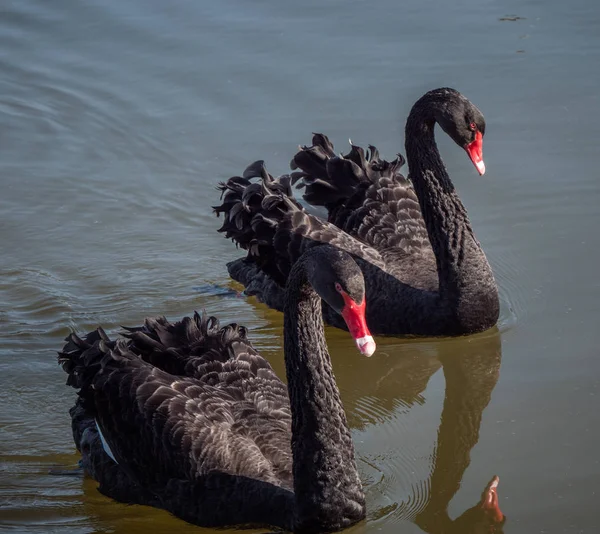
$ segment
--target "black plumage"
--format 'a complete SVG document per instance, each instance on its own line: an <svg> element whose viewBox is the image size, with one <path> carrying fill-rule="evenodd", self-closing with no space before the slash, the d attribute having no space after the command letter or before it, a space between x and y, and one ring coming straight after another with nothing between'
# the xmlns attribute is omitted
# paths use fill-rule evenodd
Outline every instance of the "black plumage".
<svg viewBox="0 0 600 534"><path fill-rule="evenodd" d="M223 203L215 208L217 214L224 213L224 223L219 230L249 252L247 257L230 263L228 267L231 276L246 286L247 293L256 296L270 306L281 310L283 288L291 267L306 249L325 243L338 247L352 254L363 270L367 289L367 321L374 334L463 335L485 330L497 322L499 311L498 291L491 268L474 234L465 209L447 173L434 139L434 127L436 122L465 150L485 133L485 121L480 111L459 92L446 88L430 91L415 103L406 123L406 152L410 170L409 180L398 172L404 161L400 155L392 163L382 159L373 145L366 151L354 145L346 156L337 156L328 138L321 134L314 134L312 147L302 147L292 160L292 174L274 178L266 172L262 160L253 164L240 176L221 184ZM305 188L304 199L314 205L325 206L329 212L327 221L307 213L291 194L294 182ZM324 306L324 318L331 324L343 328L343 321Z"/></svg>
<svg viewBox="0 0 600 534"><path fill-rule="evenodd" d="M78 399L71 411L74 441L82 454L83 468L99 482L99 491L119 501L151 505L165 509L186 520L204 526L268 524L299 532L336 531L365 518L365 500L354 458L354 449L327 350L319 298L327 298L336 307L337 283L352 290L360 301L365 297L362 273L351 257L327 246L307 252L292 268L285 298L285 357L288 386L277 377L268 362L250 345L245 328L234 323L221 328L216 318L197 314L172 324L163 317L146 320L143 327L128 329L124 337L112 342L100 327L83 338L71 333L58 359L68 375L67 384L79 389ZM105 439L110 455L101 443Z"/></svg>

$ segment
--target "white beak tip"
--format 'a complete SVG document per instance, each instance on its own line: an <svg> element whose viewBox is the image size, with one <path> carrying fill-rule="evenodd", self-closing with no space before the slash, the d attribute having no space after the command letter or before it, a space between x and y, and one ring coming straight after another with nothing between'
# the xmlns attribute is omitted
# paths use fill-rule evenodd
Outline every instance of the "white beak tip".
<svg viewBox="0 0 600 534"><path fill-rule="evenodd" d="M376 349L376 344L371 334L363 337L355 339L356 346L361 353L362 354L368 357L372 356Z"/></svg>
<svg viewBox="0 0 600 534"><path fill-rule="evenodd" d="M484 175L486 170L484 161L482 160L481 160L475 164L478 171L480 175Z"/></svg>

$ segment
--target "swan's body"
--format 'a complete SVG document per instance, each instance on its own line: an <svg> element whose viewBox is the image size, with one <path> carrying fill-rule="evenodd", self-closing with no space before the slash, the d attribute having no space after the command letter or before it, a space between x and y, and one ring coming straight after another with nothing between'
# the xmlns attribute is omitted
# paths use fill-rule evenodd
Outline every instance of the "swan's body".
<svg viewBox="0 0 600 534"><path fill-rule="evenodd" d="M79 389L79 399L71 411L74 440L82 455L84 468L99 482L100 491L120 501L161 507L186 520L204 526L247 524L268 524L299 532L321 532L338 530L365 518L365 501L354 458L354 449L325 343L319 294L344 315L361 351L370 356L375 347L364 325L364 283L359 269L349 256L327 247L309 253L295 265L286 294L285 327L285 356L288 387L277 377L268 362L258 354L247 339L245 328L234 324L219 329L218 320L197 315L172 325L163 318L146 320L144 327L131 329L124 340L110 341L100 328L81 339L72 333L58 359L69 376L67 383Z"/></svg>
<svg viewBox="0 0 600 534"><path fill-rule="evenodd" d="M479 110L453 89L439 89L426 94L413 107L406 124L406 151L410 169L410 181L399 174L402 158L390 163L381 159L373 146L367 155L355 145L347 156L336 156L328 139L319 133L313 137L313 147L303 147L292 161L292 167L302 170L276 179L267 174L261 162L251 165L241 177L234 177L222 186L225 201L215 210L226 214L221 230L250 252L247 257L228 264L230 276L246 286L247 293L256 295L268 305L281 310L283 287L291 266L306 249L326 242L354 255L364 273L368 298L367 322L373 331L380 334L461 335L485 330L496 323L499 311L498 293L492 272L484 253L474 235L464 207L454 189L435 143L433 130L436 122L458 143L465 148L480 172L484 171L481 150L485 122ZM292 197L291 183L299 179L305 188L305 199L312 204L325 206L328 211L328 222L307 213ZM332 325L344 327L338 317L325 308L324 317ZM252 183L251 178L260 176L263 183Z"/></svg>

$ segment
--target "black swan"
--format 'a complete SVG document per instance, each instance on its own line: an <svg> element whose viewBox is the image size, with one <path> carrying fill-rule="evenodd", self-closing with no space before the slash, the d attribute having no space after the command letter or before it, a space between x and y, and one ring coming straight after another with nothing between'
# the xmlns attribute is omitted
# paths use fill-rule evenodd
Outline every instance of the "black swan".
<svg viewBox="0 0 600 534"><path fill-rule="evenodd" d="M292 161L292 167L302 170L275 179L266 172L262 160L252 164L241 177L234 177L220 185L224 202L215 208L217 215L224 213L224 223L219 230L249 252L247 257L228 264L230 276L246 286L247 294L255 295L269 306L281 310L283 305L283 288L291 267L304 251L312 246L328 243L352 254L363 270L368 298L367 321L373 333L392 335L465 335L488 329L496 323L499 313L498 291L490 265L474 234L465 209L454 188L435 143L434 128L436 122L467 153L482 175L485 169L482 157L482 142L486 123L481 112L457 90L443 88L428 92L415 103L406 122L406 152L410 170L409 180L397 172L403 163L401 156L391 163L381 159L376 148L371 146L368 154L355 145L347 156L335 156L332 145L324 135L315 134L312 147L303 147ZM292 183L297 180L306 188L305 199L312 204L327 206L329 215L327 222L306 212L292 196ZM324 320L343 329L343 321L324 305ZM251 181L258 175L260 182Z"/></svg>
<svg viewBox="0 0 600 534"><path fill-rule="evenodd" d="M99 491L119 501L149 505L166 509L182 519L207 527L241 524L272 525L296 532L310 533L340 530L365 518L365 498L354 460L354 449L326 345L320 302L321 297L344 317L360 351L370 357L376 347L366 327L364 281L360 269L348 254L328 246L308 251L292 268L285 293L284 342L287 388L247 339L245 327L233 324L220 328L216 318L196 315L171 325L165 318L146 319L144 327L130 329L123 340L111 341L100 328L82 339L71 333L58 359L69 376L67 384L79 389L78 399L71 411L73 434L85 470L99 482Z"/></svg>

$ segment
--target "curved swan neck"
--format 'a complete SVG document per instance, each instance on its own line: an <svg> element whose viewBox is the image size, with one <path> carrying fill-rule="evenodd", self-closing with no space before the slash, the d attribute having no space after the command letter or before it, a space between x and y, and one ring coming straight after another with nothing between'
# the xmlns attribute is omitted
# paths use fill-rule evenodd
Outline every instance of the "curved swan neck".
<svg viewBox="0 0 600 534"><path fill-rule="evenodd" d="M454 277L448 277L450 267L459 263L461 259L460 251L467 246L481 251L479 244L474 237L465 207L460 200L450 179L434 138L435 114L439 101L424 97L415 104L407 120L405 136L405 147L410 170L410 176L416 191L431 243L437 259L440 278L440 292L447 290Z"/></svg>
<svg viewBox="0 0 600 534"><path fill-rule="evenodd" d="M327 254L323 251L307 254L293 267L286 289L286 303L284 309L285 337L284 341L285 361L292 416L292 447L295 502L295 531L305 532L338 530L365 517L365 499L354 458L354 448L337 386L334 377L325 339L321 308L321 299L307 280L307 264Z"/></svg>
<svg viewBox="0 0 600 534"><path fill-rule="evenodd" d="M464 328L469 330L469 323L481 324L481 312L489 316L489 327L497 320L498 301L497 290L493 275L484 253L474 234L465 208L458 196L441 157L434 138L434 129L436 122L436 114L450 104L438 95L427 94L414 105L406 123L405 138L406 155L410 170L410 177L417 195L437 264L440 298L454 308L465 323Z"/></svg>

